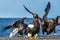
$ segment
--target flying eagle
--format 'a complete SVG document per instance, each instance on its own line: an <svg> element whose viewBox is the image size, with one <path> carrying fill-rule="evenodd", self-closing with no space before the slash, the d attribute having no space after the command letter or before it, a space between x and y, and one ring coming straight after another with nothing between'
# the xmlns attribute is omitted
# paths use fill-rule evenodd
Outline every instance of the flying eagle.
<svg viewBox="0 0 60 40"><path fill-rule="evenodd" d="M11 25L6 26L2 31L7 30L11 28L15 28L14 29L10 34L10 37L14 36L17 32L18 34L22 35L24 33L22 32L27 26L28 25L24 23L24 20L27 18L22 18L20 19L19 20L15 22Z"/></svg>

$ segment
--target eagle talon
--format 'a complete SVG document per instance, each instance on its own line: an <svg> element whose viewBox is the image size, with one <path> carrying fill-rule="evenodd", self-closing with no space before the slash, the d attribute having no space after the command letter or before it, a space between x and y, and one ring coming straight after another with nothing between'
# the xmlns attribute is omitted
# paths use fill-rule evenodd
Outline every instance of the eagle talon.
<svg viewBox="0 0 60 40"><path fill-rule="evenodd" d="M38 39L37 36L34 36L34 40L37 40Z"/></svg>
<svg viewBox="0 0 60 40"><path fill-rule="evenodd" d="M30 35L29 40L32 40L32 37Z"/></svg>

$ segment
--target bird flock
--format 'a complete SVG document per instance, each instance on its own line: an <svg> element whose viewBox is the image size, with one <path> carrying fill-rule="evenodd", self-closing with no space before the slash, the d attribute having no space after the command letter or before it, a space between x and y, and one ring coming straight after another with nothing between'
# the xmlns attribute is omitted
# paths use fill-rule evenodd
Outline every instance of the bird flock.
<svg viewBox="0 0 60 40"><path fill-rule="evenodd" d="M27 19L25 16L24 18L21 18L18 20L11 25L6 26L2 31L10 29L10 28L14 28L14 30L10 34L9 37L13 37L17 33L19 34L19 36L22 36L23 35L24 36L24 38L30 38L30 40L34 39L32 37L34 37L35 40L37 40L37 36L38 36L37 34L39 33L40 30L40 24L42 28L42 33L44 35L44 32L48 33L46 35L49 35L50 33L54 32L54 34L56 34L56 32L55 29L57 25L60 25L60 16L57 16L56 19L54 19L53 18L49 20L49 23L47 19L47 17L51 7L51 5L49 1L44 11L45 11L45 13L42 18L39 17L37 13L34 13L29 10L25 5L23 5L24 8L26 11L29 12L30 14L33 15L33 22L29 23L29 24L24 23L25 19ZM23 30L25 30L24 33L23 33ZM24 35L23 34L24 34Z"/></svg>

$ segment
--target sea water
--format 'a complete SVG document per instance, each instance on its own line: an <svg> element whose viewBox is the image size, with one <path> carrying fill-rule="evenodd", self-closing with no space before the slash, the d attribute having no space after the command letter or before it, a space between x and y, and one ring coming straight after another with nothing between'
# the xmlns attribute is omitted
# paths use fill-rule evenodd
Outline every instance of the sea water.
<svg viewBox="0 0 60 40"><path fill-rule="evenodd" d="M2 30L7 26L14 23L16 21L20 19L21 18L0 18L0 37L9 37L9 35L13 30L13 28L3 31ZM60 35L60 26L58 26L60 25L56 26L55 31L56 29L56 35ZM32 22L34 20L31 18L27 18L24 23L28 24ZM38 36L43 36L42 31L42 27L40 25L40 33L39 31ZM49 36L53 36L54 34L54 33L53 31L50 35L49 33ZM17 37L18 34L17 34L13 37ZM50 20L50 19L51 18L47 19ZM43 35L46 36L46 35L47 34Z"/></svg>

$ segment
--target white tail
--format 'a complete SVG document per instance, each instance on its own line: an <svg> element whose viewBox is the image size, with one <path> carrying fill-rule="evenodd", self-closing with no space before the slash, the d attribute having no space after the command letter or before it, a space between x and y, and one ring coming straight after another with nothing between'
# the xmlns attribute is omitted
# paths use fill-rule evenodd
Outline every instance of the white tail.
<svg viewBox="0 0 60 40"><path fill-rule="evenodd" d="M16 28L10 33L9 37L12 37L18 32L18 28Z"/></svg>

